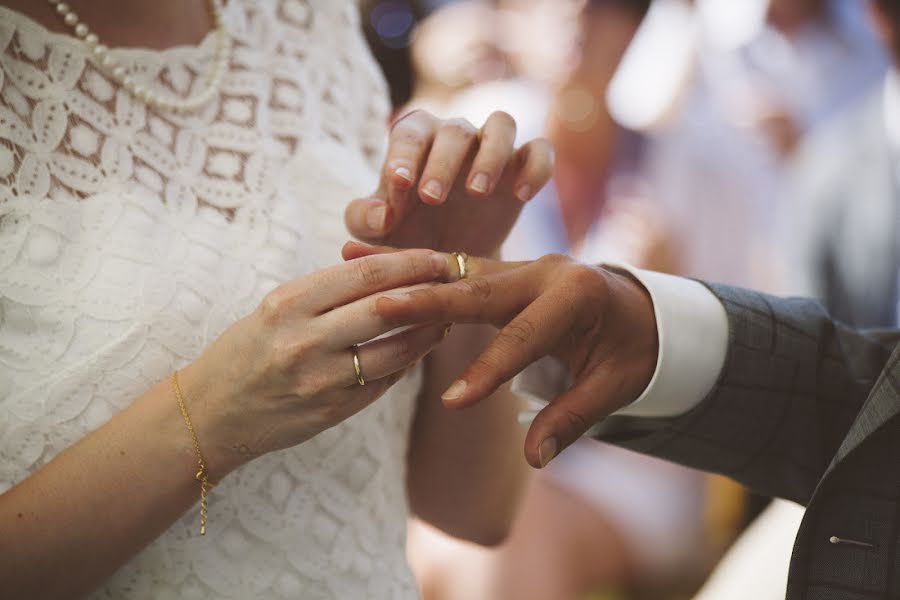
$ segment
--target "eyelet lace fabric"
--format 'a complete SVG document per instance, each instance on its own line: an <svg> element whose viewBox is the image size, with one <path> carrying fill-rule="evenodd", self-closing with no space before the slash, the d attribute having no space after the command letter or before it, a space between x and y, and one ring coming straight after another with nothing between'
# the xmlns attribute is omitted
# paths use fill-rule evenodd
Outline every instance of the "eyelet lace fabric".
<svg viewBox="0 0 900 600"><path fill-rule="evenodd" d="M356 4L351 0L229 0L224 17L235 43L219 97L200 111L186 117L150 111L101 74L78 39L49 32L22 15L0 8L0 493L45 465L54 455L92 431L174 370L193 360L231 323L253 310L265 293L281 283L336 263L346 235L342 214L348 200L374 190L382 153L388 105L383 82L360 37ZM369 599L418 597L405 558L405 458L418 376L406 379L368 409L299 447L262 457L229 476L211 492L208 534L200 539L196 506L108 580L93 597L123 599L214 598ZM186 97L199 87L213 54L213 35L198 46L156 51L125 49L112 50L133 77L154 89Z"/></svg>

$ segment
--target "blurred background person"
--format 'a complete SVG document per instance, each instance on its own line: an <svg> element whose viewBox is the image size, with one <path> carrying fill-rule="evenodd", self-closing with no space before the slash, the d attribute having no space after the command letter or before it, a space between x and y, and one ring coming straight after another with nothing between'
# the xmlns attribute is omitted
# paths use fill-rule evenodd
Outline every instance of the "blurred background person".
<svg viewBox="0 0 900 600"><path fill-rule="evenodd" d="M793 268L789 273L790 292L820 298L834 316L856 327L888 327L897 323L898 275L900 268L900 237L898 233L900 201L900 81L897 74L898 38L900 34L900 3L883 1L873 11L873 19L887 47L891 48L895 66L883 79L843 113L807 139L797 152L792 165L792 213L788 228L792 235L787 240Z"/></svg>
<svg viewBox="0 0 900 600"><path fill-rule="evenodd" d="M555 91L546 131L557 148L556 178L559 202L570 248L578 249L591 227L598 219L604 204L606 184L612 172L634 158L639 141L636 136L617 124L608 110L606 100L609 84L650 5L650 0L589 0L584 8L579 29L581 46L568 76Z"/></svg>
<svg viewBox="0 0 900 600"><path fill-rule="evenodd" d="M651 231L664 224L678 263L675 273L775 291L784 284L779 236L789 202L785 171L788 159L799 141L879 84L887 66L884 54L866 21L866 1L860 0L669 0L656 0L613 80L608 97L612 115L620 124L643 133L647 139L639 169L624 176L609 192L608 202L614 208L621 206L620 196L638 196L650 202L656 218ZM640 255L619 244L614 209L608 219L601 220L591 238L589 254L618 256L640 262Z"/></svg>

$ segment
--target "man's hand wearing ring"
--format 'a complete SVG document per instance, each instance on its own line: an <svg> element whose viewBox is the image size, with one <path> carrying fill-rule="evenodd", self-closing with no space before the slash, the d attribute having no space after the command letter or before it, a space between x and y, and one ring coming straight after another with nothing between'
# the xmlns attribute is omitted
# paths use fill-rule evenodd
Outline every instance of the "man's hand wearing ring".
<svg viewBox="0 0 900 600"><path fill-rule="evenodd" d="M584 265L567 257L554 255L533 262L511 263L472 257L467 259L468 278L444 285L383 294L374 303L379 316L396 327L438 323L490 323L500 329L496 337L447 390L442 398L447 407L462 408L480 402L534 361L548 354L565 361L575 379L572 387L537 414L526 438L525 456L532 466L541 467L596 423L636 399L647 386L655 370L658 352L656 323L652 303L646 290L628 275L607 268ZM396 251L390 248L348 243L344 249L344 259Z"/></svg>

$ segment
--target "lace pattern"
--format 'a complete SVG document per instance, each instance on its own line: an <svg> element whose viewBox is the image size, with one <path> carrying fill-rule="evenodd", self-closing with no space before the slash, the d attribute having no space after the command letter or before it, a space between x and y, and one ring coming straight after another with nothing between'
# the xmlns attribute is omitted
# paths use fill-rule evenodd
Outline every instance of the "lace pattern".
<svg viewBox="0 0 900 600"><path fill-rule="evenodd" d="M358 17L353 0L229 0L225 17L235 45L220 96L209 107L188 116L159 115L132 99L96 68L78 40L49 32L23 16L0 7L0 491L8 489L109 418L174 369L194 359L227 326L250 311L275 285L337 262L346 233L341 216L347 200L373 190L382 152L388 106L384 86L358 32ZM192 510L96 591L96 598L160 599L171 598L415 598L417 593L404 556L406 505L404 459L418 376L405 380L370 408L301 446L263 457L233 474L212 491L210 528L205 539L196 537L197 512ZM213 55L211 35L198 46L158 51L123 49L113 51L135 79L171 93L189 96Z"/></svg>

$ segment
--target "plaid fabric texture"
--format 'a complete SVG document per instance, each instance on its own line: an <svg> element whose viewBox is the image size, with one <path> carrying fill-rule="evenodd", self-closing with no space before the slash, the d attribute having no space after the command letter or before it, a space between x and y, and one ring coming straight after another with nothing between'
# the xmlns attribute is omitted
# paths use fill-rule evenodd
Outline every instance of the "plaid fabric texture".
<svg viewBox="0 0 900 600"><path fill-rule="evenodd" d="M795 544L787 600L900 599L900 350L895 351L900 332L858 332L833 321L819 304L805 299L780 299L741 289L706 284L727 308L730 334L728 355L715 388L693 411L673 419L609 418L603 425L599 439L696 468L724 474L761 493L790 499L807 506L807 513Z"/></svg>

